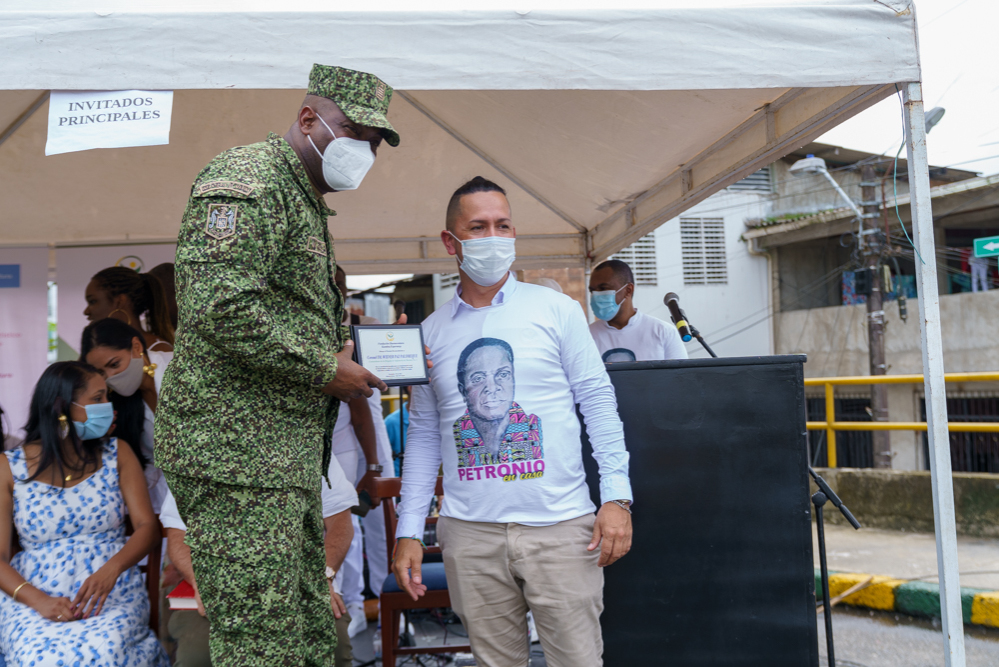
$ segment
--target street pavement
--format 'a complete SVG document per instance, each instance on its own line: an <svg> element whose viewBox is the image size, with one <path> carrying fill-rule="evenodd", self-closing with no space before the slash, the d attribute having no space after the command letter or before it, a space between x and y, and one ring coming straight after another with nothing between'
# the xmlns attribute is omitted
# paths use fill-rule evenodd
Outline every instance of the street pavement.
<svg viewBox="0 0 999 667"><path fill-rule="evenodd" d="M939 621L917 619L894 613L836 607L833 614L834 653L838 667L939 667L944 665L944 647ZM968 625L965 635L966 667L996 667L999 663L999 630ZM823 614L818 614L820 666L827 666L825 630Z"/></svg>
<svg viewBox="0 0 999 667"><path fill-rule="evenodd" d="M930 583L937 583L937 569L935 539L933 534L915 533L864 528L855 531L851 526L829 525L825 524L828 568L833 571L863 573L889 576L900 579L917 579ZM958 536L958 555L961 587L999 590L999 539L962 537ZM815 526L813 523L813 552L815 567L819 567L819 556ZM999 656L994 664L999 665Z"/></svg>

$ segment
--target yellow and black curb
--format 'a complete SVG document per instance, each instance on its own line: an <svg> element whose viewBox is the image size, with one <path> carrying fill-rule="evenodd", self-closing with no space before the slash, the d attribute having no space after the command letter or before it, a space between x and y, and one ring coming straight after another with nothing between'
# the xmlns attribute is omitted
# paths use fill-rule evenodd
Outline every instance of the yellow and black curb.
<svg viewBox="0 0 999 667"><path fill-rule="evenodd" d="M859 587L856 591L844 597L841 602L852 606L884 611L892 611L920 617L940 617L939 585L932 583L859 573L830 572L829 581L830 595L836 605L836 598L852 588ZM989 591L980 589L962 588L961 593L963 618L964 623L999 628L999 591ZM820 571L815 569L815 587L817 599L821 601L822 593Z"/></svg>

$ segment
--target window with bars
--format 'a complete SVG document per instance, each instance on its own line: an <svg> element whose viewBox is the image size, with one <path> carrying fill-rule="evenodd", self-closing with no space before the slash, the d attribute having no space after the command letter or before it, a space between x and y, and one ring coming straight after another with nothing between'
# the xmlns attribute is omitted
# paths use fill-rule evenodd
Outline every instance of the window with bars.
<svg viewBox="0 0 999 667"><path fill-rule="evenodd" d="M610 257L625 262L630 266L634 274L636 285L649 285L654 286L658 285L657 274L656 249L655 238L653 234L649 234Z"/></svg>
<svg viewBox="0 0 999 667"><path fill-rule="evenodd" d="M440 288L442 290L456 287L460 281L460 275L457 273L452 273L450 274L441 274L440 279Z"/></svg>
<svg viewBox="0 0 999 667"><path fill-rule="evenodd" d="M772 193L774 188L772 182L771 167L768 166L756 172L729 186L728 190Z"/></svg>
<svg viewBox="0 0 999 667"><path fill-rule="evenodd" d="M680 218L680 224L684 285L727 285L727 264L725 248L725 227L723 218Z"/></svg>

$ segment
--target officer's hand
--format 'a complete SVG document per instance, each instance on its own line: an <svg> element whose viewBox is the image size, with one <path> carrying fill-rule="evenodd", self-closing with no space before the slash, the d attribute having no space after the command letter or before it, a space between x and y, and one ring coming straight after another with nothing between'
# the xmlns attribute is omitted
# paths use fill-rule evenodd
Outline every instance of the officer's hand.
<svg viewBox="0 0 999 667"><path fill-rule="evenodd" d="M421 568L422 566L423 550L422 546L417 540L409 538L400 538L397 542L396 551L392 565L393 572L400 587L404 590L416 601L426 593L428 587L422 584Z"/></svg>
<svg viewBox="0 0 999 667"><path fill-rule="evenodd" d="M382 391L387 391L387 385L373 374L352 360L354 345L352 340L345 343L343 350L335 355L338 362L338 368L334 379L323 388L323 393L334 396L342 401L346 401L363 396L370 397L373 393L372 388L376 387Z"/></svg>

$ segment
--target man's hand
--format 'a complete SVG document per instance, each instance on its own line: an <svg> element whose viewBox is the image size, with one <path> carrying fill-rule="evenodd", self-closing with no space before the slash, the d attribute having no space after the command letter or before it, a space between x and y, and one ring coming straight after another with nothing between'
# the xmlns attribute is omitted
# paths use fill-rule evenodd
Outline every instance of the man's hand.
<svg viewBox="0 0 999 667"><path fill-rule="evenodd" d="M195 593L195 598L197 606L197 611L202 617L206 617L206 611L201 597L200 592L196 584L193 586Z"/></svg>
<svg viewBox="0 0 999 667"><path fill-rule="evenodd" d="M630 513L615 503L609 502L603 504L597 515L593 531L593 538L587 550L592 551L601 545L601 552L598 566L605 567L614 563L630 551L632 540L632 526Z"/></svg>
<svg viewBox="0 0 999 667"><path fill-rule="evenodd" d="M392 568L399 586L409 594L415 602L427 592L427 586L422 584L421 568L422 566L423 550L422 546L417 540L409 538L400 538L397 542L396 553L393 561Z"/></svg>
<svg viewBox="0 0 999 667"><path fill-rule="evenodd" d="M370 508L377 508L382 500L374 494L373 480L382 475L373 471L367 471L357 484L355 489L359 492L367 489L370 499Z"/></svg>
<svg viewBox="0 0 999 667"><path fill-rule="evenodd" d="M331 593L331 604L334 615L337 620L341 619L347 612L345 604L339 594L333 591L332 586L330 587Z"/></svg>
<svg viewBox="0 0 999 667"><path fill-rule="evenodd" d="M345 344L343 350L335 355L338 362L337 372L334 379L323 388L323 393L334 396L342 401L348 401L354 398L371 396L375 387L382 391L387 391L387 385L373 374L352 360L354 345L353 341L347 340Z"/></svg>

